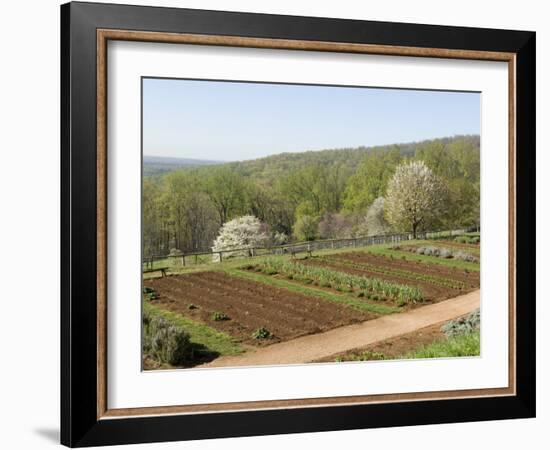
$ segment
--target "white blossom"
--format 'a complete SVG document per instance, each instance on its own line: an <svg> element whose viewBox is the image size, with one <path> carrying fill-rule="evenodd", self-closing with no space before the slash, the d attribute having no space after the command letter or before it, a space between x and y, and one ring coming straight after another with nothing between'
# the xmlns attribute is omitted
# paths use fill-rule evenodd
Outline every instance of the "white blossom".
<svg viewBox="0 0 550 450"><path fill-rule="evenodd" d="M264 247L270 236L266 231L266 227L260 220L253 216L249 215L237 218L227 222L221 228L218 236L215 240L212 247L212 251L216 252L241 249L250 249L256 247ZM235 254L231 253L223 256L234 256L239 252L235 252ZM219 260L219 255L214 255L215 260Z"/></svg>
<svg viewBox="0 0 550 450"><path fill-rule="evenodd" d="M427 167L423 161L414 161L398 166L393 177L388 184L385 205L385 214L388 221L395 229L406 231L411 231L415 237L418 230L425 229L430 226L431 222L441 214L445 205L445 187L439 178Z"/></svg>

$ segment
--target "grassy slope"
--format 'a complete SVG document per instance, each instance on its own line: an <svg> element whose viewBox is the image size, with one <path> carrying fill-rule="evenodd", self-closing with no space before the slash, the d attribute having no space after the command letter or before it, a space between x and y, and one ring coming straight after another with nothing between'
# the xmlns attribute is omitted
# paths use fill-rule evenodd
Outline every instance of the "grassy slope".
<svg viewBox="0 0 550 450"><path fill-rule="evenodd" d="M452 357L479 356L480 352L480 333L478 331L472 333L449 338L438 342L433 343L415 350L406 354L401 358L408 359L435 358Z"/></svg>
<svg viewBox="0 0 550 450"><path fill-rule="evenodd" d="M163 317L177 325L182 327L190 336L191 342L203 345L213 352L219 353L221 355L236 355L244 352L244 350L233 338L226 334L213 329L206 325L194 321L180 314L164 310L148 302L144 302L142 307L153 315L159 315Z"/></svg>
<svg viewBox="0 0 550 450"><path fill-rule="evenodd" d="M331 302L344 304L361 311L372 312L378 314L388 314L400 312L400 308L384 305L362 300L346 295L335 294L316 288L302 285L298 283L285 280L257 273L237 270L231 270L227 272L233 276L244 278L248 280L286 289L290 291L297 292L306 295L321 298Z"/></svg>

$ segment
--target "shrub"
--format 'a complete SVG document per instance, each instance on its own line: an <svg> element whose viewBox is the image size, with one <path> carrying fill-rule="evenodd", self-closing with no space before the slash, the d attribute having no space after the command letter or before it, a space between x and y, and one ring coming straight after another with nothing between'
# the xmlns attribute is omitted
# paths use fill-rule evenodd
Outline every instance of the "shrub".
<svg viewBox="0 0 550 450"><path fill-rule="evenodd" d="M458 251L453 254L453 258L469 262L478 262L478 258L475 256L469 253L462 251Z"/></svg>
<svg viewBox="0 0 550 450"><path fill-rule="evenodd" d="M441 331L448 337L462 335L474 332L480 328L480 310L478 309L464 317L449 321L442 326Z"/></svg>
<svg viewBox="0 0 550 450"><path fill-rule="evenodd" d="M271 337L272 337L272 335L270 331L264 327L260 327L262 328L258 328L252 335L252 338L257 339L267 339Z"/></svg>
<svg viewBox="0 0 550 450"><path fill-rule="evenodd" d="M225 313L221 312L214 312L212 315L212 320L217 321L223 321L231 319Z"/></svg>
<svg viewBox="0 0 550 450"><path fill-rule="evenodd" d="M194 360L193 347L190 341L189 334L179 326L174 325L164 318L160 316L154 316L144 311L143 318L143 351L154 359L162 363L167 363L173 365L182 365L189 361Z"/></svg>
<svg viewBox="0 0 550 450"><path fill-rule="evenodd" d="M461 235L463 236L459 236L454 239L456 242L468 244L477 244L481 241L479 236L473 236Z"/></svg>

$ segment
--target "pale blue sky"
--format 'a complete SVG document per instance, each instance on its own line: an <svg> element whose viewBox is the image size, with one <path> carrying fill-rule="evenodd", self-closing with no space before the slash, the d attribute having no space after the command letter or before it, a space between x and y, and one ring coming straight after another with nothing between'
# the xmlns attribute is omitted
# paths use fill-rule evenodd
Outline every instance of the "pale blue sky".
<svg viewBox="0 0 550 450"><path fill-rule="evenodd" d="M252 159L278 153L400 143L461 134L480 134L480 95L476 93L446 92L391 89L318 86L144 78L143 83L143 153L147 155L230 161Z"/></svg>

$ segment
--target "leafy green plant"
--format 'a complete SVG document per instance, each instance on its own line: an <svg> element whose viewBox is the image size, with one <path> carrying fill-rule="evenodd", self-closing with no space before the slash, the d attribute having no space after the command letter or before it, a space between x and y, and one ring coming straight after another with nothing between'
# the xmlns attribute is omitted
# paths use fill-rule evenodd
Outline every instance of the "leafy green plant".
<svg viewBox="0 0 550 450"><path fill-rule="evenodd" d="M450 321L446 323L441 327L441 331L448 337L456 336L471 333L475 331L480 329L480 310L479 308L474 311L466 316Z"/></svg>
<svg viewBox="0 0 550 450"><path fill-rule="evenodd" d="M353 361L357 362L362 361L370 361L383 360L387 359L383 353L379 352L367 351L362 352L349 354L343 357L337 358L335 362Z"/></svg>
<svg viewBox="0 0 550 450"><path fill-rule="evenodd" d="M272 335L270 331L264 327L261 327L254 331L253 335L252 333L252 338L257 339L267 339L271 337L272 337Z"/></svg>
<svg viewBox="0 0 550 450"><path fill-rule="evenodd" d="M229 316L222 312L214 312L212 315L212 320L217 321L221 321L230 320Z"/></svg>
<svg viewBox="0 0 550 450"><path fill-rule="evenodd" d="M173 324L164 318L159 316L154 316L144 310L143 319L143 349L145 354L162 363L167 363L173 365L182 365L189 361L192 361L194 357L193 345L191 344L189 335L184 329Z"/></svg>

